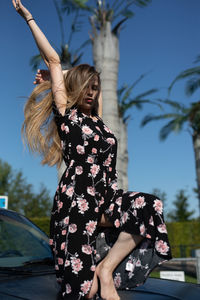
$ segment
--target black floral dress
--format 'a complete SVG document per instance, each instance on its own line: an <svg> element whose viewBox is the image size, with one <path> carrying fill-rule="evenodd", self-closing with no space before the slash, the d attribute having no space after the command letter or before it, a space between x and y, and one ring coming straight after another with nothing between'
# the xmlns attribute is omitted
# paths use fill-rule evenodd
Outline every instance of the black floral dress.
<svg viewBox="0 0 200 300"><path fill-rule="evenodd" d="M96 264L100 257L96 249L98 230L98 224L104 212L116 230L143 236L143 240L135 250L135 255L130 255L125 269L114 274L114 281L117 288L122 287L122 281L123 273L126 273L128 277L136 286L143 283L156 264L171 258L170 247L168 241L166 227L164 223L162 202L153 195L137 192L125 192L117 187L116 165L117 141L114 135L99 117L93 119L82 113L75 106L66 111L64 116L61 115L53 102L53 110L63 151L63 157L67 167L60 181L55 195L51 218L50 231L50 243L55 255L55 266L57 279L60 284L64 299L76 300L81 299L88 293L91 287ZM105 233L101 233L102 239Z"/></svg>

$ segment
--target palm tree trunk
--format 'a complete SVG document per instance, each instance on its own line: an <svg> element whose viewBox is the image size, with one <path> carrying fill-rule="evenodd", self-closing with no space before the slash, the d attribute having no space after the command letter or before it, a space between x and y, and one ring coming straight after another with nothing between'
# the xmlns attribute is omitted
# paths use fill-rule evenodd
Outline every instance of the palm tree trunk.
<svg viewBox="0 0 200 300"><path fill-rule="evenodd" d="M118 144L120 145L124 142L121 140L121 123L119 116L118 110L117 87L118 76L119 56L119 44L118 37L112 33L111 27L111 23L107 21L104 26L103 25L98 33L95 26L91 18L91 23L93 31L93 36L92 40L93 44L93 58L95 67L101 74L102 91L103 103L103 118L105 123L114 133L118 140ZM123 158L124 152L120 152L121 146L118 149L117 161L118 179L118 184L120 188L126 188L126 186L123 186L123 181L128 181L126 171L127 167L123 165ZM126 179L122 180L125 175Z"/></svg>
<svg viewBox="0 0 200 300"><path fill-rule="evenodd" d="M199 209L199 218L200 216L200 134L198 132L194 132L193 137L193 143L195 158L196 175L197 184L198 192Z"/></svg>

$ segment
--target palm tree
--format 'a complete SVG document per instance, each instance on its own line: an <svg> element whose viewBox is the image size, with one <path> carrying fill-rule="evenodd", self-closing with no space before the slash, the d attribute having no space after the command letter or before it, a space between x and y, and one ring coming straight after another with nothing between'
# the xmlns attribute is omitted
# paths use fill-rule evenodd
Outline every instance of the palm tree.
<svg viewBox="0 0 200 300"><path fill-rule="evenodd" d="M152 114L145 116L141 124L143 126L152 121L167 119L171 120L165 125L161 128L160 133L160 139L165 140L171 132L179 132L183 129L184 125L187 125L192 138L193 145L195 157L196 174L197 180L198 193L199 203L199 217L200 215L200 101L192 103L187 106L181 103L167 99L168 100L159 100L157 101L165 105L169 105L173 112L166 113L159 115L152 115Z"/></svg>
<svg viewBox="0 0 200 300"><path fill-rule="evenodd" d="M154 101L152 101L146 98L147 97L156 92L157 92L157 89L153 89L143 92L143 93L133 97L133 90L138 83L143 79L145 75L143 73L133 84L129 86L129 85L125 84L117 91L118 101L118 111L120 122L120 137L119 152L124 155L121 155L121 163L122 161L121 169L121 173L122 185L125 190L129 189L128 188L127 174L128 162L127 139L128 135L127 136L127 131L128 121L130 120L131 116L128 112L132 107L136 107L138 109L142 109L142 105L146 103L149 103L159 105Z"/></svg>
<svg viewBox="0 0 200 300"><path fill-rule="evenodd" d="M89 11L90 15L90 22L92 29L92 35L91 37L93 49L93 57L95 68L101 72L102 89L103 99L103 118L105 122L115 134L119 142L119 146L123 144L123 140L127 135L123 122L119 115L117 92L118 71L119 61L119 36L122 25L130 18L134 16L133 10L130 10L130 6L135 5L142 7L147 6L152 0L115 0L110 1L102 0L94 0L95 6L87 6L88 1L84 0L62 0L63 5L74 2L73 3L83 9ZM127 172L126 174L121 170L125 170L128 168L124 164L124 153L120 150L124 147L119 147L118 151L117 166L119 176L118 181L120 187L126 188L128 184Z"/></svg>

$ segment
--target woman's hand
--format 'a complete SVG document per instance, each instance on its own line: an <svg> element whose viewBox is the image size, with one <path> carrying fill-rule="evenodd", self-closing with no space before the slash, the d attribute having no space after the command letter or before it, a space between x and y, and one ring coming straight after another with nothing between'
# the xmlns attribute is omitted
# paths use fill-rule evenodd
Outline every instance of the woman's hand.
<svg viewBox="0 0 200 300"><path fill-rule="evenodd" d="M38 84L42 83L46 81L49 81L50 79L50 74L49 70L42 70L38 69L35 77L35 81L32 83L37 84Z"/></svg>
<svg viewBox="0 0 200 300"><path fill-rule="evenodd" d="M30 12L22 5L21 0L12 0L13 5L16 10L26 21L30 19L31 17L32 19L32 16Z"/></svg>

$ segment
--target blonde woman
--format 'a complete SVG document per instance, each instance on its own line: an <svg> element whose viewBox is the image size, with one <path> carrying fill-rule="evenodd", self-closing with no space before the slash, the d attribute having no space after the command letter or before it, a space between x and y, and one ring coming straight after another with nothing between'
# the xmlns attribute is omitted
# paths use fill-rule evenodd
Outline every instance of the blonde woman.
<svg viewBox="0 0 200 300"><path fill-rule="evenodd" d="M117 180L115 167L116 161L117 141L114 135L104 123L98 113L100 89L100 79L99 74L93 67L86 64L80 65L71 69L63 76L59 57L37 25L32 15L22 4L20 0L13 0L13 5L16 10L25 20L30 29L41 54L49 70L51 81L44 81L35 88L27 102L25 109L25 120L23 126L23 131L30 149L41 154L43 164L55 165L60 163L63 157L66 164L66 169L62 176L55 195L51 218L50 242L55 258L55 265L57 280L61 286L61 299L79 300L83 298L94 298L99 287L102 299L111 300L116 300L120 299L115 286L120 287L122 274L113 272L119 264L131 251L136 256L131 256L125 270L130 280L134 281L135 286L143 283L156 264L171 258L166 228L163 218L163 209L162 202L154 196L138 192L125 192L117 188ZM118 238L103 260L97 264L96 239L99 225L111 225L119 230Z"/></svg>

